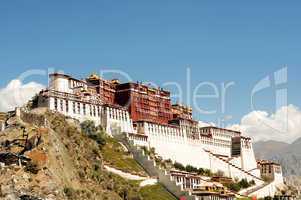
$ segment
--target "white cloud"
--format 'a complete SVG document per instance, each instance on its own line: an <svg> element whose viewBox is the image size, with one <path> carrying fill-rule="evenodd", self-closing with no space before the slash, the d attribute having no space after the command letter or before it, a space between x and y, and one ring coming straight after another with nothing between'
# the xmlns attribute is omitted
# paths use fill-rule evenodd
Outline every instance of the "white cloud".
<svg viewBox="0 0 301 200"><path fill-rule="evenodd" d="M240 124L237 124L227 127L228 128L242 131L243 134L251 137L255 141L264 140L262 141L272 140L281 141L290 143L301 137L301 112L299 108L293 105L282 107L274 113L269 115L266 111L255 111L251 112L243 117Z"/></svg>
<svg viewBox="0 0 301 200"><path fill-rule="evenodd" d="M35 82L31 82L26 84L23 84L20 80L16 79L11 81L10 81L8 85L4 88L0 89L0 112L4 112L12 110L16 107L21 106L23 105L42 89L44 88L44 86L40 84Z"/></svg>

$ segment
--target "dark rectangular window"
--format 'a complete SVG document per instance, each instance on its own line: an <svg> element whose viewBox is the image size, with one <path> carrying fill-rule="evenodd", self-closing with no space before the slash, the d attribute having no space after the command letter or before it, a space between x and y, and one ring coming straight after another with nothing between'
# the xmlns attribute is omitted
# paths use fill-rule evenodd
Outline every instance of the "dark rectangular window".
<svg viewBox="0 0 301 200"><path fill-rule="evenodd" d="M55 97L54 102L54 106L55 110L58 110L58 101Z"/></svg>
<svg viewBox="0 0 301 200"><path fill-rule="evenodd" d="M68 114L69 110L69 103L67 99L66 101L66 111Z"/></svg>
<svg viewBox="0 0 301 200"><path fill-rule="evenodd" d="M61 111L64 111L63 106L63 100L60 100L60 107Z"/></svg>
<svg viewBox="0 0 301 200"><path fill-rule="evenodd" d="M76 114L76 106L74 101L73 104L73 113Z"/></svg>
<svg viewBox="0 0 301 200"><path fill-rule="evenodd" d="M83 104L83 114L86 115L86 104Z"/></svg>
<svg viewBox="0 0 301 200"><path fill-rule="evenodd" d="M78 108L78 114L80 114L80 104L79 102L77 106Z"/></svg>

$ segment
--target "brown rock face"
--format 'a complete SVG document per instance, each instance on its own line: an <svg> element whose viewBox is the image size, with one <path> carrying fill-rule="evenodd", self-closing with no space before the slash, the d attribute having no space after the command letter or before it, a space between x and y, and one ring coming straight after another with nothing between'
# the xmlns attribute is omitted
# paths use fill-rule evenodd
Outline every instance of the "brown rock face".
<svg viewBox="0 0 301 200"><path fill-rule="evenodd" d="M32 162L36 164L40 167L42 167L46 165L48 158L46 153L42 151L38 150L34 149L36 150L33 150L29 152L25 153L26 156L31 159Z"/></svg>

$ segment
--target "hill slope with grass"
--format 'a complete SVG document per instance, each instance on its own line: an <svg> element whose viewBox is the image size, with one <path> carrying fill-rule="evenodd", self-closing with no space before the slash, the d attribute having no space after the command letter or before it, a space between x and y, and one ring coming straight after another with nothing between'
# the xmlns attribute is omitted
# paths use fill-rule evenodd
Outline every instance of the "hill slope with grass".
<svg viewBox="0 0 301 200"><path fill-rule="evenodd" d="M83 124L58 114L47 111L35 111L28 113L24 113L21 118L15 117L11 120L9 128L0 133L0 162L2 162L0 170L0 199L73 199L118 200L174 200L174 197L171 195L159 184L140 187L140 181L127 180L109 172L105 169L105 165L112 167L127 173L142 176L147 176L142 167L135 162L123 146L113 139L108 137L100 127L96 127L90 122Z"/></svg>

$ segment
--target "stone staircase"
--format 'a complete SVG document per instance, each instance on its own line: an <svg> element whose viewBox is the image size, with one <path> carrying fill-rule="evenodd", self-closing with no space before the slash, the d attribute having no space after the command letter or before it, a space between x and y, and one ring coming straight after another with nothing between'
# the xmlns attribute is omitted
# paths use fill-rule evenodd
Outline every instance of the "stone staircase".
<svg viewBox="0 0 301 200"><path fill-rule="evenodd" d="M229 163L229 159L225 159L214 154L208 150L205 150L205 152L206 152L224 162L225 162L230 165L230 166L235 168L239 170L243 173L261 182L263 183L261 183L256 185L252 187L251 187L239 192L239 195L246 196L246 197L262 189L270 184L265 182L260 178L255 176L248 171L245 171L245 170L241 168L236 166L230 162ZM252 171L251 169L250 171Z"/></svg>
<svg viewBox="0 0 301 200"><path fill-rule="evenodd" d="M254 179L261 181L264 181L260 178L255 176L249 172L243 169L242 168L237 166L232 163L227 159L225 159L217 155L216 155L210 151L209 150L205 150L204 148L204 151L218 159L221 160L221 161L226 163L232 167L236 169L237 169L244 174L253 178Z"/></svg>
<svg viewBox="0 0 301 200"><path fill-rule="evenodd" d="M119 134L115 135L114 133L113 137L126 146L127 149L132 153L133 157L144 169L149 175L149 176L158 178L158 182L164 186L169 193L170 193L178 199L193 200L195 200L195 197L191 195L186 191L182 190L181 186L177 185L175 181L173 181L170 174L165 170L159 168L154 160L151 160L149 156L145 155L144 150L134 145L134 142L129 140L126 136L125 134Z"/></svg>

